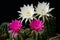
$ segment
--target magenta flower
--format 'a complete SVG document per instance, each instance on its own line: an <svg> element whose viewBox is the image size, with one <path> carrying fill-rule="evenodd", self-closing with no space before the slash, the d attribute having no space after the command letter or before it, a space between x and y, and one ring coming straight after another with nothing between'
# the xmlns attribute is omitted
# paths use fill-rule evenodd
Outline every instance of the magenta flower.
<svg viewBox="0 0 60 40"><path fill-rule="evenodd" d="M43 30L41 29L44 27L44 23L40 20L34 20L29 24L31 29L37 31Z"/></svg>
<svg viewBox="0 0 60 40"><path fill-rule="evenodd" d="M22 25L21 21L16 20L12 20L11 24L10 22L9 25L9 33L12 32L14 37L14 39L17 35L17 34L21 28L22 26Z"/></svg>

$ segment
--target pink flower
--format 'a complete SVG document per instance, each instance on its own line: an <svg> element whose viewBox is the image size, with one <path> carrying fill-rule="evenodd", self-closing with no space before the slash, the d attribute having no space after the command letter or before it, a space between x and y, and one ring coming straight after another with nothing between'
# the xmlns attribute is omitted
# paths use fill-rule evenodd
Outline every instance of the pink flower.
<svg viewBox="0 0 60 40"><path fill-rule="evenodd" d="M12 32L14 37L14 39L17 35L17 34L21 28L22 26L22 25L21 21L16 20L12 20L11 24L10 22L9 25L9 30L10 28L9 33Z"/></svg>
<svg viewBox="0 0 60 40"><path fill-rule="evenodd" d="M44 23L40 20L34 20L29 24L31 29L37 31L43 30L41 29L44 27Z"/></svg>

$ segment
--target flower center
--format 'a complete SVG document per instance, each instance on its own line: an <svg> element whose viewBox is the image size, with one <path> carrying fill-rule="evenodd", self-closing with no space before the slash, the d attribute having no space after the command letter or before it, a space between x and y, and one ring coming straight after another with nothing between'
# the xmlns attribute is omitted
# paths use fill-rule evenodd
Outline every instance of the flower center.
<svg viewBox="0 0 60 40"><path fill-rule="evenodd" d="M44 15L46 11L45 9L41 9L40 12Z"/></svg>
<svg viewBox="0 0 60 40"><path fill-rule="evenodd" d="M25 14L27 17L31 16L31 14L28 10Z"/></svg>
<svg viewBox="0 0 60 40"><path fill-rule="evenodd" d="M35 25L35 27L38 27L38 25Z"/></svg>

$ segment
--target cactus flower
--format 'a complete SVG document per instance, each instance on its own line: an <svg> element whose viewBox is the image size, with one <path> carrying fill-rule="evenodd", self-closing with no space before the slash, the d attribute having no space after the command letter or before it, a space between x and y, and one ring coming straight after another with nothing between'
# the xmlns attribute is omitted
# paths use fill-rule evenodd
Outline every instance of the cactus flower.
<svg viewBox="0 0 60 40"><path fill-rule="evenodd" d="M22 25L21 21L16 20L12 20L12 21L13 22L9 23L9 32L12 32L14 37L14 39L17 35L17 34L21 28L22 26Z"/></svg>
<svg viewBox="0 0 60 40"><path fill-rule="evenodd" d="M29 24L31 29L37 31L43 30L41 29L44 27L44 23L40 20L34 20Z"/></svg>

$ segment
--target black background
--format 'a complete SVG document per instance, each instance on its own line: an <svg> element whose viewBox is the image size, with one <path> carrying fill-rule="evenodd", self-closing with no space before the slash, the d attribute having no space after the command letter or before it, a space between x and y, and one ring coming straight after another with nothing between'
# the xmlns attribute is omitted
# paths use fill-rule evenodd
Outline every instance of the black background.
<svg viewBox="0 0 60 40"><path fill-rule="evenodd" d="M60 31L60 24L59 26L60 22L59 24L60 20L60 15L58 14L60 14L59 10L60 12L59 7L60 9L60 4L58 0L0 0L0 24L4 22L11 22L12 18L13 20L16 19L17 19L19 14L16 12L21 9L19 8L22 7L25 3L26 5L29 4L33 3L35 5L39 4L38 3L38 1L43 2L44 1L45 2L49 2L50 3L50 7L56 8L52 11L51 10L52 15L56 17L57 21L56 25L57 23L56 29L57 31L56 32L60 33L59 29Z"/></svg>

